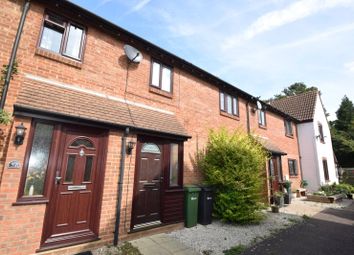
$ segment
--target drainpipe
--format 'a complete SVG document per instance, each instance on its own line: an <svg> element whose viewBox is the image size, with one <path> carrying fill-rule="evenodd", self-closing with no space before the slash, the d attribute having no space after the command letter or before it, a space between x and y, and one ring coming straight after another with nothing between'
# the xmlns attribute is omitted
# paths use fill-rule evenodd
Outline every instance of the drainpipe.
<svg viewBox="0 0 354 255"><path fill-rule="evenodd" d="M120 218L121 211L122 191L123 186L124 170L125 165L126 149L126 140L129 133L129 128L127 127L122 137L121 149L121 153L120 168L119 172L118 191L117 189L118 195L116 211L116 218L114 234L114 239L113 243L116 247L118 243L119 232Z"/></svg>
<svg viewBox="0 0 354 255"><path fill-rule="evenodd" d="M10 82L13 69L13 67L16 57L17 51L22 33L26 17L30 7L30 0L25 0L21 17L20 21L16 35L11 54L6 75L2 94L0 104L0 109L3 109L5 105L5 102Z"/></svg>
<svg viewBox="0 0 354 255"><path fill-rule="evenodd" d="M247 124L247 131L249 135L250 133L250 126L249 111L249 101L247 101L246 104L246 110Z"/></svg>

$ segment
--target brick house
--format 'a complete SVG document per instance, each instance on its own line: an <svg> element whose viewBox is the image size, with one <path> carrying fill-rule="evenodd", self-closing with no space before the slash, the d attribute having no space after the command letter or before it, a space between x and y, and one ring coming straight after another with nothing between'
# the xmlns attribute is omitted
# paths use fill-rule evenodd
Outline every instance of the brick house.
<svg viewBox="0 0 354 255"><path fill-rule="evenodd" d="M51 1L33 0L26 15L22 35L16 56L19 72L10 83L4 109L13 114L13 122L7 126L1 126L2 134L0 166L0 254L28 254L39 252L46 254L72 254L115 241L135 238L144 234L183 227L183 184L200 183L202 176L195 166L195 153L206 145L209 129L224 127L230 130L238 128L254 134L271 154L271 158L267 164L267 176L275 176L273 183L267 183L267 194L271 194L270 186L275 187L284 179L291 179L294 188L300 187L301 175L297 129L298 120L265 103L188 62L105 20L69 2L58 0ZM1 3L0 17L1 27L0 64L8 64L19 23L26 0L6 0ZM128 43L141 51L143 58L139 63L128 62L123 46ZM16 144L16 127L22 123L26 129L23 144Z"/></svg>

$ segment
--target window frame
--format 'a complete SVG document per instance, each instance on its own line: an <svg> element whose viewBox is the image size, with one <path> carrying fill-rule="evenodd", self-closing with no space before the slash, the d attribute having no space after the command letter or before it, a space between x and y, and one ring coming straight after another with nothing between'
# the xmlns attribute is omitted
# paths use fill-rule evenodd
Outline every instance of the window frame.
<svg viewBox="0 0 354 255"><path fill-rule="evenodd" d="M297 161L296 159L288 158L288 166L289 176L294 177L298 176L299 175L298 170L298 166ZM291 167L290 169L290 163L293 162L294 172L292 172L290 171Z"/></svg>
<svg viewBox="0 0 354 255"><path fill-rule="evenodd" d="M150 77L149 86L156 89L159 89L161 92L169 94L173 94L173 79L174 71L173 67L165 64L160 61L155 59L156 58L151 58L150 71ZM170 91L163 90L162 87L162 78L163 68L169 69L171 74L170 77ZM153 78L153 64L155 63L160 65L159 74L159 86L152 84Z"/></svg>
<svg viewBox="0 0 354 255"><path fill-rule="evenodd" d="M59 125L57 123L50 121L38 119L34 119L32 120L27 142L25 156L21 173L19 186L17 196L17 200L13 205L39 204L50 202L49 201L49 196L52 185L52 182L47 181L54 178L54 171L55 165L57 158L56 151L57 151L60 129ZM24 190L26 182L30 157L32 149L36 127L38 123L48 124L53 126L53 129L51 145L49 151L48 163L45 177L43 187L43 196L36 196L32 197L28 196L24 196Z"/></svg>
<svg viewBox="0 0 354 255"><path fill-rule="evenodd" d="M322 163L323 171L325 182L329 182L330 181L328 167L328 163L327 158L322 158Z"/></svg>
<svg viewBox="0 0 354 255"><path fill-rule="evenodd" d="M84 54L86 43L86 39L87 31L86 27L62 15L59 15L51 11L46 10L44 14L39 37L37 44L37 48L43 50L50 52L53 54L59 55L76 61L82 62ZM63 33L62 38L60 45L59 52L57 52L44 48L40 46L43 38L43 33L47 23L54 27L59 28L59 27L63 29ZM71 56L65 53L68 41L70 26L72 25L79 28L83 31L81 39L80 47L79 56L78 58ZM49 17L51 15L62 19L64 24L62 25L50 20Z"/></svg>
<svg viewBox="0 0 354 255"><path fill-rule="evenodd" d="M239 117L239 97L237 96L232 95L231 93L227 93L224 91L220 90L219 93L219 109L222 114L225 114L229 116L235 117ZM231 99L231 113L228 112L227 97L229 96ZM223 110L222 108L221 101L222 94L223 96ZM236 113L234 112L235 106L235 100L236 102L236 108L237 112Z"/></svg>
<svg viewBox="0 0 354 255"><path fill-rule="evenodd" d="M267 120L266 115L266 111L262 109L258 109L258 123L259 127L264 128L268 127L267 126L267 122L266 118ZM260 119L261 113L261 112L264 113L264 124L263 124L260 122L261 118Z"/></svg>
<svg viewBox="0 0 354 255"><path fill-rule="evenodd" d="M290 137L294 137L294 132L292 122L291 120L284 119L285 133L286 136ZM287 124L291 125L290 126L290 128L291 132L287 132L289 131L288 128Z"/></svg>

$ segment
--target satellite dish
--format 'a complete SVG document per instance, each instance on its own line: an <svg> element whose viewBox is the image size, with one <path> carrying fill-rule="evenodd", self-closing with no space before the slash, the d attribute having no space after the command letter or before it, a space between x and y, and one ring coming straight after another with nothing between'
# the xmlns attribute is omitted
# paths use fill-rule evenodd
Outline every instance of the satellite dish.
<svg viewBox="0 0 354 255"><path fill-rule="evenodd" d="M262 105L260 101L257 101L257 109L261 110L262 109Z"/></svg>
<svg viewBox="0 0 354 255"><path fill-rule="evenodd" d="M142 53L140 51L133 47L129 45L124 45L124 51L128 59L132 62L136 63L140 63L143 58Z"/></svg>

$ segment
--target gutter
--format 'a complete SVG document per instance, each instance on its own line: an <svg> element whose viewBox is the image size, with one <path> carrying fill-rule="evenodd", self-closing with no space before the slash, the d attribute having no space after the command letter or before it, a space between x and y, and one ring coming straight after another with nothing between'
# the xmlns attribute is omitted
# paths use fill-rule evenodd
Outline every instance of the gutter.
<svg viewBox="0 0 354 255"><path fill-rule="evenodd" d="M118 246L119 232L120 218L121 210L122 194L123 182L125 165L126 149L126 141L127 137L129 134L129 128L127 127L122 137L121 150L121 155L120 166L119 175L118 188L117 193L118 191L118 196L116 210L116 219L114 233L114 238L113 242L114 246Z"/></svg>
<svg viewBox="0 0 354 255"><path fill-rule="evenodd" d="M21 17L20 21L16 35L11 54L8 66L8 69L6 74L5 79L3 90L1 97L0 105L0 109L3 109L5 105L5 102L10 82L13 69L13 65L14 65L22 33L26 18L28 12L30 8L30 0L25 0Z"/></svg>

